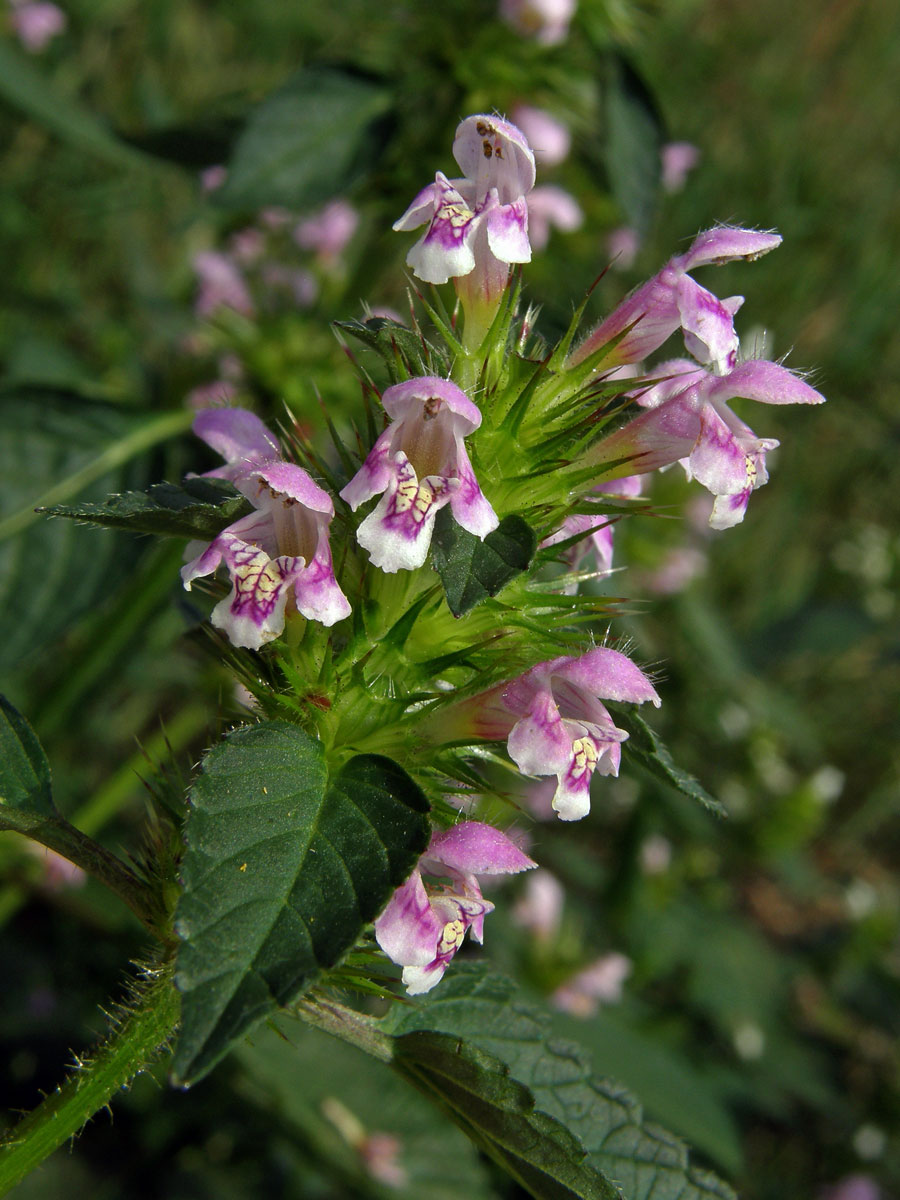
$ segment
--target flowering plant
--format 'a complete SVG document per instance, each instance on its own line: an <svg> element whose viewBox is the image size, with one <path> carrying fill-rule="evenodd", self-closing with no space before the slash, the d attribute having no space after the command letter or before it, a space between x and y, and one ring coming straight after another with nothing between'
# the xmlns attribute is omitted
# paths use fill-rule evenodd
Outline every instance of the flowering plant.
<svg viewBox="0 0 900 1200"><path fill-rule="evenodd" d="M466 941L483 941L485 919L509 901L486 899L482 888L538 866L554 829L533 845L523 795L551 780L551 812L571 823L608 803L608 782L632 760L715 809L716 803L675 767L636 706L665 703L665 679L618 630L616 604L588 588L611 572L614 522L648 510L656 472L677 463L715 497L710 524L719 530L742 520L751 492L766 482L765 454L778 443L757 436L727 407L732 400L817 404L823 397L783 364L742 358L734 320L742 298L719 299L691 277L703 265L756 258L778 248L778 235L722 225L706 231L576 343L583 307L553 348L539 339L532 310L522 308L519 267L531 260L528 199L535 181L535 158L523 132L495 114L475 114L460 122L452 148L463 178L436 173L393 227L401 233L427 226L406 257L415 280L455 288L455 307L436 291L422 293L409 325L383 316L343 328L380 355L390 382L380 388L364 376L364 406L351 429L329 421L330 447L288 419L281 437L247 408L207 407L193 417L193 432L226 462L173 488L114 497L105 505L52 510L56 515L190 538L180 576L186 589L210 596L208 636L239 686L246 718L205 755L183 824L159 835L154 869L132 868L73 830L54 810L46 762L30 728L11 706L4 708L10 823L99 877L126 901L162 947L151 985L122 1034L139 1066L178 1030L171 1077L184 1087L202 1078L247 1034L281 1008L381 1058L441 1101L468 1131L467 1104L478 1106L477 1144L541 1196L537 1179L553 1178L568 1195L610 1195L623 1160L600 1148L588 1163L583 1152L614 1102L575 1071L593 1122L575 1134L511 1080L477 1038L454 1044L438 1001L377 1017L350 996L448 995L502 1023L524 1018L454 960ZM621 990L629 965L619 957L586 968L556 990L558 1003L573 1010ZM638 1162L652 1137L632 1112L625 1120ZM693 358L646 362L675 333ZM209 286L220 265L209 257L199 265ZM596 570L580 570L589 550Z"/></svg>

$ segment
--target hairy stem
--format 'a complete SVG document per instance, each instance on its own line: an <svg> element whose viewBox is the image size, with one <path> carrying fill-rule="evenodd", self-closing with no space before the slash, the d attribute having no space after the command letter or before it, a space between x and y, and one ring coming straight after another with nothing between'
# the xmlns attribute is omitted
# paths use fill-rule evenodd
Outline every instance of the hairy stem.
<svg viewBox="0 0 900 1200"><path fill-rule="evenodd" d="M107 1105L115 1094L154 1060L171 1038L179 1019L180 1001L173 984L171 966L167 966L107 1040L89 1060L78 1064L76 1071L8 1134L0 1148L0 1196L4 1196L50 1154L79 1131L94 1114Z"/></svg>

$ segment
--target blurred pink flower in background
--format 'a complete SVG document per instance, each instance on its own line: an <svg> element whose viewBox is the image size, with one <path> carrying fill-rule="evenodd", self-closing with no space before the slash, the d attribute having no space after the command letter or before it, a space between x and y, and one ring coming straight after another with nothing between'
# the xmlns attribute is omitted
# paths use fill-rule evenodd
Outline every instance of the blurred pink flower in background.
<svg viewBox="0 0 900 1200"><path fill-rule="evenodd" d="M530 37L545 45L557 44L565 39L568 33L569 25L577 7L577 0L500 0L499 15L509 25L523 36Z"/></svg>
<svg viewBox="0 0 900 1200"><path fill-rule="evenodd" d="M575 199L563 189L554 185L542 185L532 189L527 198L530 242L534 250L542 250L548 242L551 226L563 232L571 232L580 227L583 222L583 213Z"/></svg>
<svg viewBox="0 0 900 1200"><path fill-rule="evenodd" d="M664 145L661 149L661 181L663 189L670 193L678 192L683 188L688 174L699 162L701 155L699 148L688 142L672 142Z"/></svg>
<svg viewBox="0 0 900 1200"><path fill-rule="evenodd" d="M359 214L346 200L338 198L332 201L319 212L299 222L293 230L293 237L299 248L316 252L320 258L327 262L333 261L341 254L353 236L359 224Z"/></svg>
<svg viewBox="0 0 900 1200"><path fill-rule="evenodd" d="M640 237L635 230L626 226L612 230L607 236L607 251L611 259L611 267L617 270L627 270L633 265L640 247Z"/></svg>
<svg viewBox="0 0 900 1200"><path fill-rule="evenodd" d="M224 183L227 177L227 168L223 165L219 164L205 168L200 175L200 181L202 190L206 193L210 193L221 187Z"/></svg>
<svg viewBox="0 0 900 1200"><path fill-rule="evenodd" d="M201 317L210 317L220 308L230 308L246 316L252 316L254 309L253 302L241 272L232 259L223 253L212 251L203 251L194 256L193 267L198 279L198 290L195 302L195 313Z"/></svg>
<svg viewBox="0 0 900 1200"><path fill-rule="evenodd" d="M42 864L42 884L50 891L56 892L69 888L79 888L86 882L87 876L83 870L58 853L30 840L26 844L29 853Z"/></svg>
<svg viewBox="0 0 900 1200"><path fill-rule="evenodd" d="M656 875L665 873L671 864L672 852L672 846L668 839L659 834L652 834L642 842L639 853L641 869L645 875Z"/></svg>
<svg viewBox="0 0 900 1200"><path fill-rule="evenodd" d="M621 1000L624 982L632 972L632 961L618 952L611 952L601 957L556 989L551 998L554 1006L577 1017L588 1018L596 1013L601 1003L616 1003Z"/></svg>
<svg viewBox="0 0 900 1200"><path fill-rule="evenodd" d="M872 1177L864 1174L855 1174L846 1177L835 1184L819 1192L819 1200L881 1200L883 1193L881 1188Z"/></svg>
<svg viewBox="0 0 900 1200"><path fill-rule="evenodd" d="M545 110L520 103L514 109L511 115L511 120L523 133L532 149L537 163L542 166L549 167L558 165L567 158L571 145L571 136L567 127Z"/></svg>
<svg viewBox="0 0 900 1200"><path fill-rule="evenodd" d="M560 926L564 902L564 889L558 879L551 872L539 868L527 877L522 895L514 907L512 917L515 924L529 931L540 941L549 941L555 937Z"/></svg>
<svg viewBox="0 0 900 1200"><path fill-rule="evenodd" d="M31 53L38 53L43 50L52 38L61 34L67 26L67 18L65 13L53 3L45 2L31 2L20 0L11 0L11 12L10 17L13 28L25 49Z"/></svg>
<svg viewBox="0 0 900 1200"><path fill-rule="evenodd" d="M220 378L204 384L198 385L187 394L186 401L188 407L198 412L205 409L220 405L224 406L232 404L236 398L237 389L234 383Z"/></svg>

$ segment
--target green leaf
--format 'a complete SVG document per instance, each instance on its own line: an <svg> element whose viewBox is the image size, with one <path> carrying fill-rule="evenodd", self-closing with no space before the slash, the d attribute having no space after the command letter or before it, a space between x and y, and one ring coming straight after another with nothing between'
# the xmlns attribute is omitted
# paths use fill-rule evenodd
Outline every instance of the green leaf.
<svg viewBox="0 0 900 1200"><path fill-rule="evenodd" d="M345 1195L384 1198L384 1189L367 1170L360 1154L363 1147L354 1139L381 1133L396 1137L398 1150L396 1164L404 1177L391 1186L391 1195L400 1200L485 1200L495 1196L487 1168L468 1139L418 1096L388 1065L299 1022L276 1017L271 1028L260 1030L237 1052L241 1066L264 1093L273 1116L286 1126L293 1139L298 1133L343 1184Z"/></svg>
<svg viewBox="0 0 900 1200"><path fill-rule="evenodd" d="M611 60L610 80L607 95L607 133L606 164L614 197L618 202L629 225L642 237L646 235L654 215L660 187L662 130L655 102L645 83L624 58L615 54Z"/></svg>
<svg viewBox="0 0 900 1200"><path fill-rule="evenodd" d="M365 321L335 321L335 327L366 345L381 357L390 371L393 383L418 375L444 374L448 366L447 358L423 338L420 333L385 318L373 317Z"/></svg>
<svg viewBox="0 0 900 1200"><path fill-rule="evenodd" d="M534 1196L544 1200L620 1200L617 1188L587 1164L585 1149L563 1123L536 1108L535 1097L528 1087L511 1078L505 1063L458 1036L423 1031L407 1033L395 1040L393 1061L396 1068L441 1106L470 1138Z"/></svg>
<svg viewBox="0 0 900 1200"><path fill-rule="evenodd" d="M548 1172L540 1163L546 1148L538 1138L524 1150L533 1174L518 1177L538 1197L597 1195L636 1200L735 1200L731 1189L713 1175L690 1167L686 1147L668 1132L644 1123L639 1103L624 1089L594 1075L589 1059L578 1045L550 1036L549 1015L518 1000L512 981L488 974L481 965L456 964L438 988L415 1007L393 1012L384 1023L397 1040L395 1054L399 1067L419 1073L452 1110L482 1095L481 1108L462 1108L462 1124L468 1112L478 1123L471 1136L489 1139L509 1137L508 1112L516 1097L502 1087L503 1071L508 1071L508 1081L533 1098L533 1117L565 1127L575 1147L571 1155L588 1154L581 1171L592 1169L596 1176L595 1191L561 1191L557 1183L547 1184ZM505 1141L498 1148L484 1147L498 1158L509 1151ZM553 1137L553 1126L545 1125L534 1132ZM434 1034L446 1035L435 1043Z"/></svg>
<svg viewBox="0 0 900 1200"><path fill-rule="evenodd" d="M43 821L58 816L52 797L51 775L48 761L40 743L27 721L4 696L0 696L0 812L7 814L9 810L15 810L17 816Z"/></svg>
<svg viewBox="0 0 900 1200"><path fill-rule="evenodd" d="M0 95L33 120L56 134L71 145L117 166L129 168L148 166L149 160L119 140L87 109L71 95L61 93L50 78L40 71L6 38L0 41Z"/></svg>
<svg viewBox="0 0 900 1200"><path fill-rule="evenodd" d="M668 749L655 732L634 709L628 708L626 719L630 737L625 744L626 753L637 759L652 775L692 799L697 801L710 811L721 817L728 817L727 809L706 791L697 779L675 764ZM617 707L611 703L607 707Z"/></svg>
<svg viewBox="0 0 900 1200"><path fill-rule="evenodd" d="M310 208L347 189L376 157L381 146L373 125L390 107L390 94L385 88L339 69L317 66L302 69L264 101L252 114L238 140L225 185L214 194L215 203L234 208L257 208L278 204L295 210Z"/></svg>
<svg viewBox="0 0 900 1200"><path fill-rule="evenodd" d="M187 480L180 486L167 483L153 485L144 492L128 492L111 496L102 502L68 506L57 505L41 510L46 516L70 518L82 523L105 527L126 529L132 532L202 539L212 539L225 527L252 511L252 506L228 481L216 479L197 478Z"/></svg>
<svg viewBox="0 0 900 1200"><path fill-rule="evenodd" d="M448 605L454 616L462 616L488 597L496 595L505 585L528 568L537 546L536 534L522 518L516 515L508 515L483 541L459 526L453 519L449 508L443 508L436 519L432 555L433 565L443 583Z"/></svg>
<svg viewBox="0 0 900 1200"><path fill-rule="evenodd" d="M127 576L143 549L137 541L115 532L100 536L64 521L50 522L36 515L35 508L79 500L98 502L124 487L143 487L147 481L146 451L190 426L190 412L146 415L44 388L19 389L0 395L0 535L0 667L10 666L33 650L47 646L83 614L107 600L118 583Z"/></svg>
<svg viewBox="0 0 900 1200"><path fill-rule="evenodd" d="M329 782L322 745L290 723L275 721L238 729L208 754L192 790L183 873L184 893L178 906L176 927L181 939L176 980L183 997L183 1026L172 1067L175 1079L186 1086L206 1074L240 1036L277 1007L296 998L353 946L366 924L380 912L394 888L406 879L429 838L428 802L416 784L392 760L372 755L355 756Z"/></svg>

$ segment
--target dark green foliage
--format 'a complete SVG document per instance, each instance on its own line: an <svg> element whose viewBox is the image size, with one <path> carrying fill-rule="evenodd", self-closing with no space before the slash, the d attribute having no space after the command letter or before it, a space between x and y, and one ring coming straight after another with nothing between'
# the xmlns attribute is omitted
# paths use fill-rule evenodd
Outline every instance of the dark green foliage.
<svg viewBox="0 0 900 1200"><path fill-rule="evenodd" d="M407 877L428 840L427 800L411 779L391 760L367 754L351 759L329 783L322 745L288 722L271 722L238 729L208 754L192 791L183 874L184 892L177 911L177 930L182 940L176 982L183 995L183 1025L173 1064L174 1079L186 1085L204 1076L239 1037L278 1006L293 1000L344 954L383 907L393 889Z"/></svg>
<svg viewBox="0 0 900 1200"><path fill-rule="evenodd" d="M45 516L69 518L85 524L125 529L132 532L200 539L214 538L222 529L252 511L252 505L225 480L197 478L187 480L181 485L162 483L153 485L144 492L131 492L110 496L104 502L69 506L57 505L41 510Z"/></svg>
<svg viewBox="0 0 900 1200"><path fill-rule="evenodd" d="M292 209L308 209L345 190L375 158L379 146L372 127L390 106L390 95L384 88L364 78L339 69L318 66L301 69L253 112L238 140L229 166L227 181L215 197L217 203L234 208L256 209L268 205L282 205Z"/></svg>
<svg viewBox="0 0 900 1200"><path fill-rule="evenodd" d="M630 736L626 744L626 753L637 759L650 773L683 794L697 801L716 815L724 817L728 815L724 806L707 792L696 778L675 764L668 749L655 732L634 709L629 708L626 720ZM610 708L616 707L611 703Z"/></svg>
<svg viewBox="0 0 900 1200"><path fill-rule="evenodd" d="M29 724L5 697L0 696L0 823L11 809L24 819L33 818L38 821L56 816L56 811L52 798L50 767L43 749Z"/></svg>
<svg viewBox="0 0 900 1200"><path fill-rule="evenodd" d="M644 81L626 59L617 55L611 57L607 98L607 146L606 163L613 194L621 208L627 224L642 238L647 234L656 210L660 184L660 151L662 143L661 125L655 102Z"/></svg>
<svg viewBox="0 0 900 1200"><path fill-rule="evenodd" d="M623 1196L633 1200L734 1200L733 1191L718 1178L690 1166L685 1145L658 1127L643 1124L640 1104L623 1088L595 1076L586 1054L575 1044L548 1037L548 1016L517 999L514 984L479 967L457 964L435 992L413 1010L400 1011L390 1019L397 1042L396 1059L400 1068L422 1079L464 1122L471 1113L486 1142L498 1142L486 1147L515 1173L515 1163L501 1157L510 1146L517 1147L514 1131L530 1119L533 1123L530 1172L519 1177L535 1196L577 1195ZM535 1169L548 1145L534 1140L534 1133L548 1139L592 1182L577 1183L571 1174L565 1181L586 1190L560 1191L547 1186ZM477 1112L469 1091L482 1097ZM553 1135L564 1127L569 1141Z"/></svg>
<svg viewBox="0 0 900 1200"><path fill-rule="evenodd" d="M385 318L373 317L365 321L335 321L336 328L358 340L378 354L384 361L391 375L393 383L416 375L445 374L448 365L446 355L424 339L422 334Z"/></svg>
<svg viewBox="0 0 900 1200"><path fill-rule="evenodd" d="M449 507L444 507L436 519L433 543L433 564L443 583L448 605L454 616L462 616L488 597L494 596L509 582L528 568L537 546L536 534L522 518L516 515L508 515L483 541L462 528L453 520Z"/></svg>

